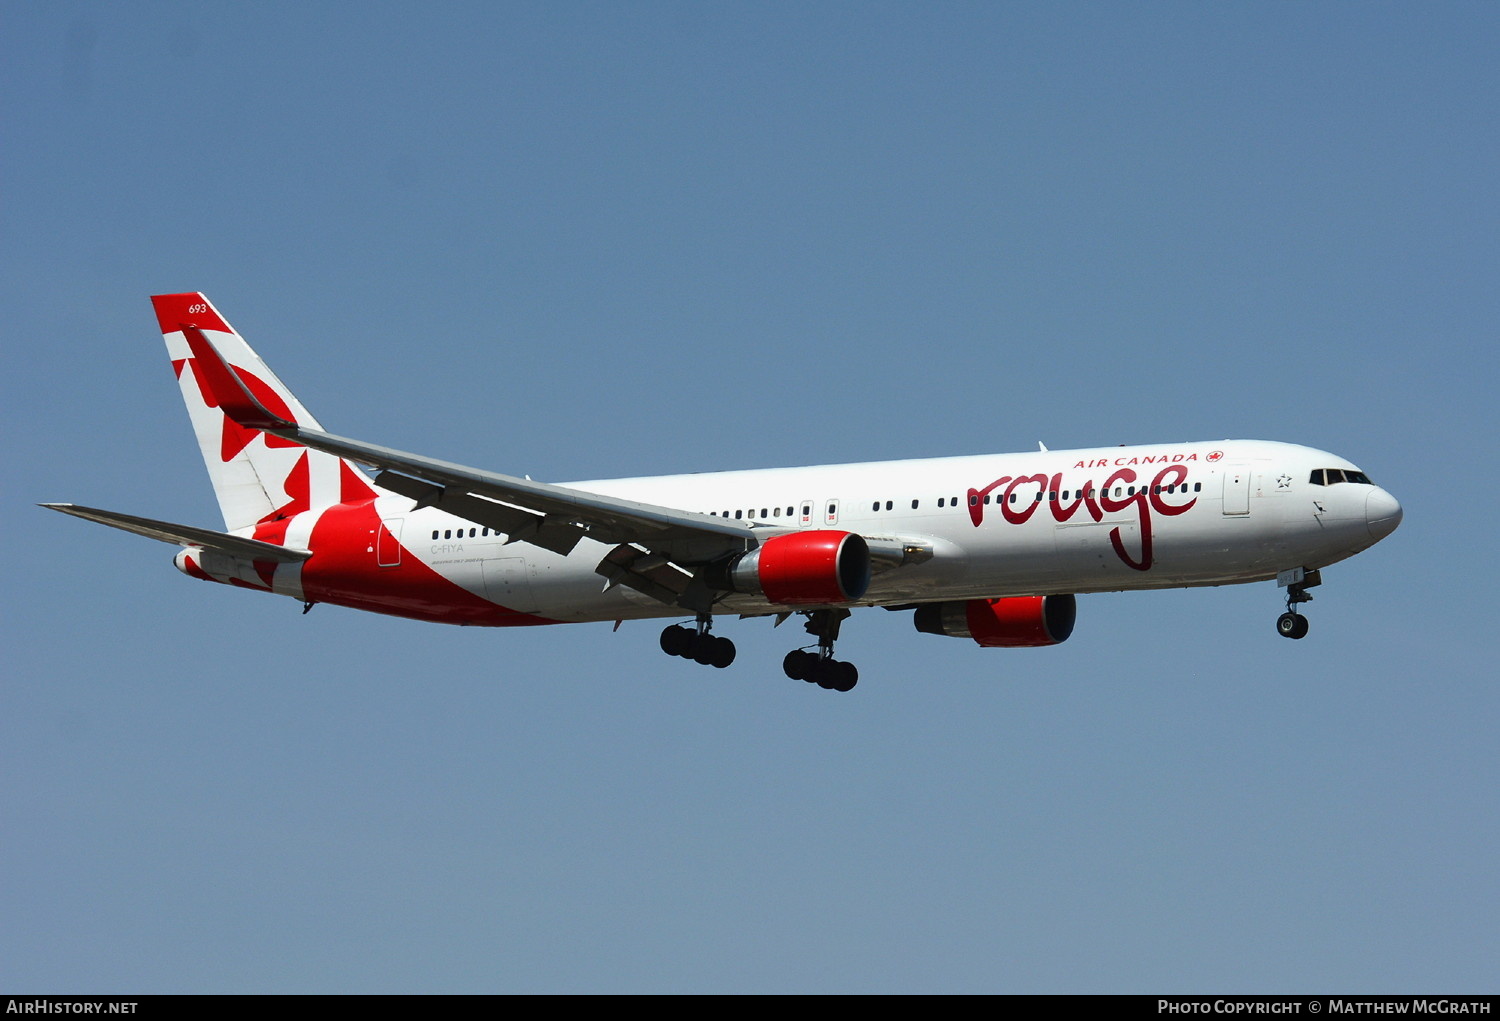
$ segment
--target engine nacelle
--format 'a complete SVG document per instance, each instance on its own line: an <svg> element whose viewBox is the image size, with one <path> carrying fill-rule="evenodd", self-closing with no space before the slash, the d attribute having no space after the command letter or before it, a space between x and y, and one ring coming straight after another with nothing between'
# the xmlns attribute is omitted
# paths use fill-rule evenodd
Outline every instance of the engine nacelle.
<svg viewBox="0 0 1500 1021"><path fill-rule="evenodd" d="M1039 647L1060 644L1072 634L1076 619L1076 598L1071 594L1062 595L1011 597L950 602L922 605L915 611L914 622L918 631L951 637L969 637L983 647Z"/></svg>
<svg viewBox="0 0 1500 1021"><path fill-rule="evenodd" d="M839 530L813 530L777 535L762 542L760 546L730 562L714 581L721 587L740 593L764 595L769 602L784 605L825 605L851 602L863 596L870 585L872 569L868 545L860 535Z"/></svg>

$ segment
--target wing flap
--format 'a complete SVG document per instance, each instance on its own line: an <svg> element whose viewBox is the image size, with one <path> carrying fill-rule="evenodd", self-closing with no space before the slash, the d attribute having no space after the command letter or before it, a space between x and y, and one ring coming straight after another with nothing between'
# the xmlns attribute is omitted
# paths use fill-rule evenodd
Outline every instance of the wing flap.
<svg viewBox="0 0 1500 1021"><path fill-rule="evenodd" d="M702 571L692 572L663 556L633 544L620 544L604 557L594 571L608 580L605 589L622 584L670 606L679 606L703 613L710 612L714 595L702 578Z"/></svg>
<svg viewBox="0 0 1500 1021"><path fill-rule="evenodd" d="M506 543L525 541L563 555L568 555L586 533L583 529L554 521L550 524L547 516L467 493L456 487L444 487L384 469L375 479L376 485L414 500L418 508L432 506L507 535Z"/></svg>

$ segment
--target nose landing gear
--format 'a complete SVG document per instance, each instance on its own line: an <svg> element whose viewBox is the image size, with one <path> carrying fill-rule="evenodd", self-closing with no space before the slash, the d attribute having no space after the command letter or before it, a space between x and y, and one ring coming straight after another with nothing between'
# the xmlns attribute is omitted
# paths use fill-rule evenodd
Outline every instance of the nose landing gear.
<svg viewBox="0 0 1500 1021"><path fill-rule="evenodd" d="M670 655L692 660L702 665L724 668L732 663L736 654L736 649L732 641L723 637L714 636L709 633L712 624L711 617L707 614L698 615L695 629L680 625L670 625L661 632L660 645L663 651Z"/></svg>
<svg viewBox="0 0 1500 1021"><path fill-rule="evenodd" d="M1296 610L1299 604L1312 601L1313 596L1305 590L1321 583L1320 573L1316 570L1308 571L1300 568L1278 574L1278 583L1287 589L1286 611L1278 617L1276 624L1278 634L1291 639L1300 639L1306 636L1309 630L1309 621Z"/></svg>

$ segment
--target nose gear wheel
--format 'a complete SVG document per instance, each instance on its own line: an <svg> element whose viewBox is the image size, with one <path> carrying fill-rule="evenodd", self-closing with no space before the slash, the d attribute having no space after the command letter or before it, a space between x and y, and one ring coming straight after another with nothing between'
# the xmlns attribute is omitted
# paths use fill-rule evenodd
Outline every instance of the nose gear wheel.
<svg viewBox="0 0 1500 1021"><path fill-rule="evenodd" d="M1307 572L1303 581L1287 585L1286 611L1279 616L1276 623L1277 633L1284 637L1292 639L1300 639L1306 636L1309 630L1309 623L1307 618L1299 613L1297 609L1298 604L1312 601L1313 597L1306 589L1321 583L1321 578L1318 571Z"/></svg>

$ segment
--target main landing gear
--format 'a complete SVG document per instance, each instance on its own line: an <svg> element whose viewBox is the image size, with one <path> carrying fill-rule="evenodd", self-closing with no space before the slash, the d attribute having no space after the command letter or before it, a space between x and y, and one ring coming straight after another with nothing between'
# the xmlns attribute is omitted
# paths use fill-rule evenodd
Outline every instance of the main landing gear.
<svg viewBox="0 0 1500 1021"><path fill-rule="evenodd" d="M858 669L851 663L833 659L833 647L842 621L850 616L850 611L844 609L811 611L807 613L808 621L804 628L819 639L816 653L802 648L788 653L783 662L783 670L789 678L814 683L825 689L846 692L853 689L858 680Z"/></svg>
<svg viewBox="0 0 1500 1021"><path fill-rule="evenodd" d="M659 644L666 654L692 660L702 665L724 668L732 663L736 654L736 648L730 639L714 636L709 633L712 623L710 615L704 614L697 617L696 629L680 625L669 626L662 631Z"/></svg>
<svg viewBox="0 0 1500 1021"><path fill-rule="evenodd" d="M1278 581L1287 588L1286 611L1279 616L1276 623L1277 632L1284 637L1292 639L1300 639L1306 636L1309 630L1309 621L1296 610L1299 604L1312 601L1313 597L1306 590L1321 583L1320 573L1316 571L1305 571L1301 569L1296 569L1278 576Z"/></svg>
<svg viewBox="0 0 1500 1021"><path fill-rule="evenodd" d="M853 664L833 659L833 649L842 621L851 615L847 609L806 611L806 631L817 638L817 651L804 648L788 653L782 664L789 678L815 683L825 689L846 692L854 688L858 680L858 670ZM695 628L677 624L666 627L660 634L660 647L669 655L692 660L700 664L720 668L728 667L736 657L735 645L729 639L710 635L712 620L708 614L697 616Z"/></svg>

